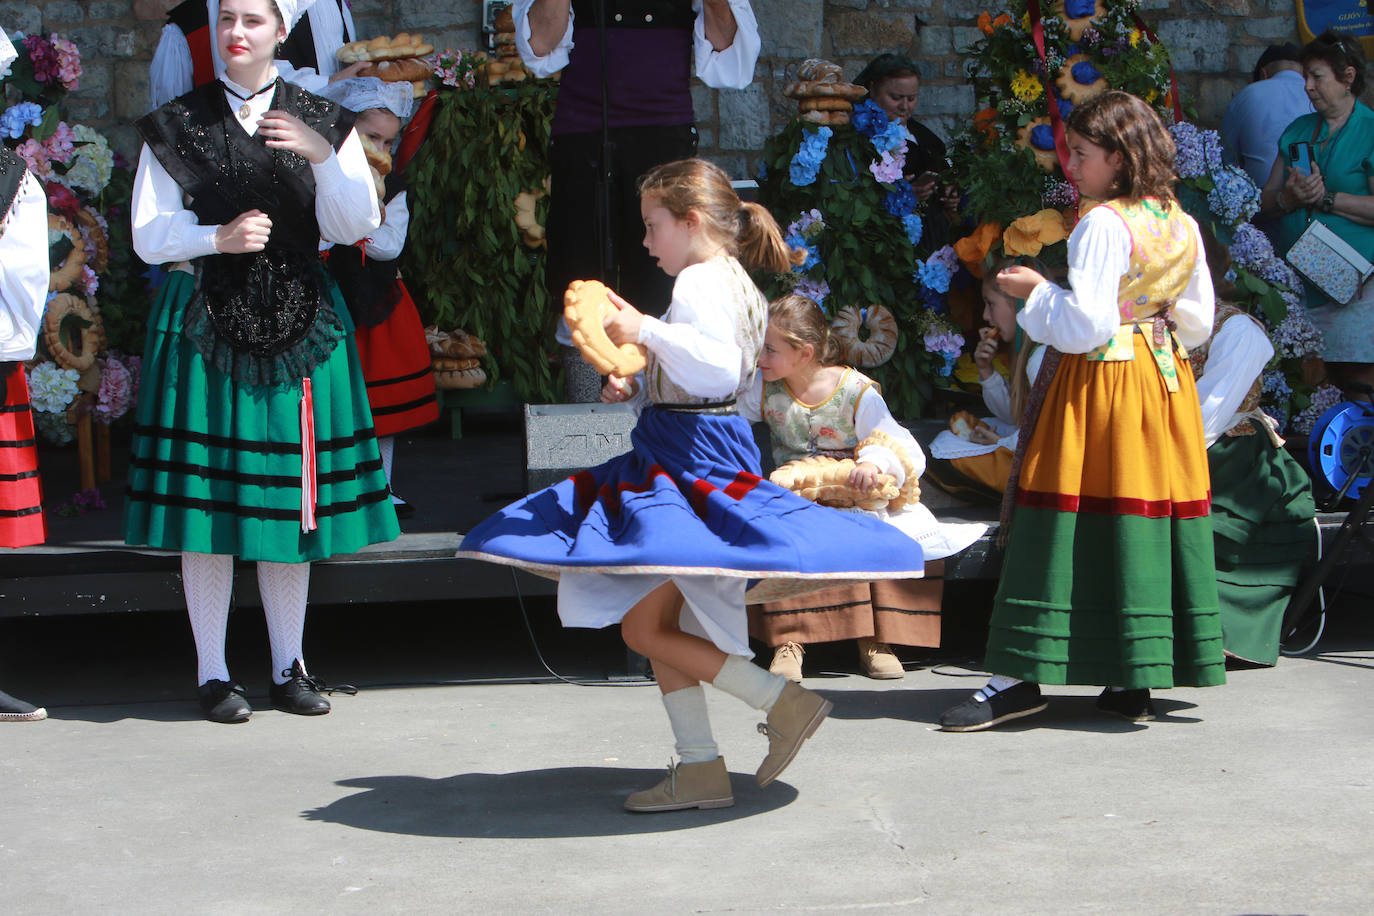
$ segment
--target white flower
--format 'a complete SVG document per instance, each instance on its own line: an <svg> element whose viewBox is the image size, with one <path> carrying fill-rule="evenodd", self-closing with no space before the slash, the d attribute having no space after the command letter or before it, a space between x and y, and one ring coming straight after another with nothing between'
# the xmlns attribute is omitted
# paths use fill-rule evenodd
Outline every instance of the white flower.
<svg viewBox="0 0 1374 916"><path fill-rule="evenodd" d="M66 411L78 393L77 382L80 373L73 369L64 369L51 362L43 362L34 367L28 377L30 393L30 402L35 411L54 414Z"/></svg>

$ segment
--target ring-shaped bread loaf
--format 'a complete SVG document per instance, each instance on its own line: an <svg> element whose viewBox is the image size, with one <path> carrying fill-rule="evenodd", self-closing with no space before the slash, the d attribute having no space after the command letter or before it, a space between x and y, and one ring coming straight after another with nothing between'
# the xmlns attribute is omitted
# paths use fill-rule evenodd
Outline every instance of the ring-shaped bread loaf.
<svg viewBox="0 0 1374 916"><path fill-rule="evenodd" d="M859 368L870 368L884 364L891 358L896 348L898 329L896 319L888 309L876 303L868 306L866 318L857 306L847 306L841 309L832 323L832 333L840 341L845 361ZM861 340L859 336L861 326L868 330L868 340Z"/></svg>
<svg viewBox="0 0 1374 916"><path fill-rule="evenodd" d="M647 364L645 347L635 343L628 343L618 346L611 341L604 328L604 321L619 311L610 300L608 288L598 280L572 281L564 295L564 314L573 340L587 362L601 374L627 378L641 372Z"/></svg>
<svg viewBox="0 0 1374 916"><path fill-rule="evenodd" d="M48 232L60 232L68 238L73 247L61 264L50 273L49 292L59 292L67 290L82 277L82 269L86 263L87 257L85 243L81 235L66 218L54 213L48 213Z"/></svg>
<svg viewBox="0 0 1374 916"><path fill-rule="evenodd" d="M42 332L45 345L54 360L60 367L84 371L94 365L97 355L105 347L105 336L100 315L86 300L70 293L57 293L47 306L44 315ZM87 323L78 333L76 351L68 347L63 339L62 325L67 316L73 314Z"/></svg>

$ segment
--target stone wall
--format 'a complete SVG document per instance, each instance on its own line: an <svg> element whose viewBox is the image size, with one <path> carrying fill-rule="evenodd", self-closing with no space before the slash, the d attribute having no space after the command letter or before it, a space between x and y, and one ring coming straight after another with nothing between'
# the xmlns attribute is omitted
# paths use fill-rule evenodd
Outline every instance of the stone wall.
<svg viewBox="0 0 1374 916"><path fill-rule="evenodd" d="M867 59L882 50L902 50L922 64L924 81L916 117L943 135L975 109L972 92L962 78L957 52L979 37L974 22L982 10L998 11L996 1L970 0L753 0L764 42L754 84L744 90L715 92L699 84L692 89L702 134L702 149L739 177L755 173L762 142L796 112L794 103L780 95L800 59L822 55L843 64L847 74L855 75ZM175 0L0 0L0 26L9 31L58 32L78 43L86 66L81 86L68 100L71 118L106 130L122 150L132 152L135 141L128 123L148 107L147 68L160 33L164 12ZM1267 43L1297 39L1294 0L1144 0L1142 14L1170 48L1184 96L1195 106L1200 124L1215 126L1230 96L1247 82L1252 65ZM423 32L437 47L476 47L481 6L477 0L351 0L360 35L406 30Z"/></svg>

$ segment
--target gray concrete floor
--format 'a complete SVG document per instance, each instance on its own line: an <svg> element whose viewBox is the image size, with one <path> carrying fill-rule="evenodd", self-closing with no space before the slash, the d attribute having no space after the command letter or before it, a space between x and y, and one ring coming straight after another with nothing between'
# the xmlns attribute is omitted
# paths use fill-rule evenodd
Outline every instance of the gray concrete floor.
<svg viewBox="0 0 1374 916"><path fill-rule="evenodd" d="M540 675L511 606L314 612L307 647L315 673L367 687L318 720L261 710L244 726L200 722L192 701L193 661L183 617L152 614L0 622L0 686L51 707L45 723L0 725L0 914L603 913L781 912L1347 914L1374 911L1374 723L1368 712L1374 673L1374 614L1367 598L1349 601L1316 655L1232 674L1226 687L1159 693L1160 721L1140 726L1102 717L1088 688L1054 688L1049 711L1001 730L965 736L934 731L937 715L982 681L951 676L959 652L924 660L900 682L875 682L853 674L848 649L831 648L810 658L829 673L807 681L835 701L835 713L776 784L760 791L751 776L764 751L755 713L720 693L709 696L716 734L734 777L735 808L633 816L619 809L624 795L658 780L672 747L654 687L593 687L504 681ZM600 677L620 659L614 633L564 633L544 603L534 608L536 630L553 665L581 677ZM257 615L235 614L230 664L265 707L265 638Z"/></svg>

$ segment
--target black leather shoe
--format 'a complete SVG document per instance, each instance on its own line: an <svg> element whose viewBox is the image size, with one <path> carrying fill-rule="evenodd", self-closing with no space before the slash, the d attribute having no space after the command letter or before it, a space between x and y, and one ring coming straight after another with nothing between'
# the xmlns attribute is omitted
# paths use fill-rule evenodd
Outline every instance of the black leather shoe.
<svg viewBox="0 0 1374 916"><path fill-rule="evenodd" d="M393 502L393 507L398 519L407 519L415 515L415 506L403 500L399 503Z"/></svg>
<svg viewBox="0 0 1374 916"><path fill-rule="evenodd" d="M1153 721L1156 717L1148 689L1131 689L1116 691L1106 688L1095 702L1099 710L1117 714L1133 722Z"/></svg>
<svg viewBox="0 0 1374 916"><path fill-rule="evenodd" d="M198 688L199 701L202 712L206 719L213 722L232 724L244 722L250 718L252 710L246 699L244 688L239 684L213 679Z"/></svg>
<svg viewBox="0 0 1374 916"><path fill-rule="evenodd" d="M284 684L272 684L269 691L272 704L278 710L299 715L325 715L331 710L331 703L320 694L327 692L343 692L352 695L357 693L356 688L346 685L327 686L321 679L307 675L301 662L297 659L281 674L289 678Z"/></svg>
<svg viewBox="0 0 1374 916"><path fill-rule="evenodd" d="M1021 682L984 698L982 691L977 692L960 704L946 711L940 719L941 730L953 732L967 732L983 730L1011 720L1031 715L1045 709L1047 705L1037 684Z"/></svg>

